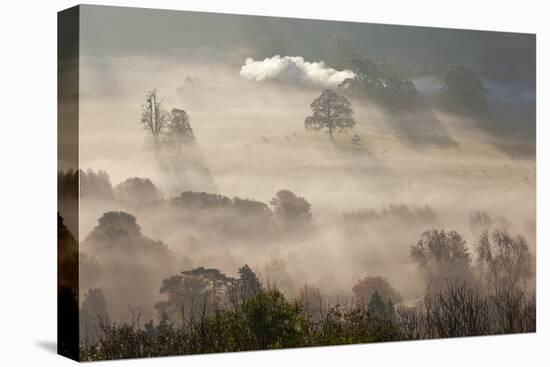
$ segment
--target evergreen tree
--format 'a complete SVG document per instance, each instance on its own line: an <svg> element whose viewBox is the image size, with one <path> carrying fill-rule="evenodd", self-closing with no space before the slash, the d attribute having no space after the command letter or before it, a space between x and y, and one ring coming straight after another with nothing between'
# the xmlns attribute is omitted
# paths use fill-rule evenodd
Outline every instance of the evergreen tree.
<svg viewBox="0 0 550 367"><path fill-rule="evenodd" d="M368 304L367 309L370 315L374 317L382 319L386 317L387 313L387 307L386 305L380 296L377 290L375 290Z"/></svg>

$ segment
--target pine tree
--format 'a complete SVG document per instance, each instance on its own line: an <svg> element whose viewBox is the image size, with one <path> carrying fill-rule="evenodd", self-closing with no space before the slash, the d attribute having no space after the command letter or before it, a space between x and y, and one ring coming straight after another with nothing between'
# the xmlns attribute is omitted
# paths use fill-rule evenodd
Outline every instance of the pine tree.
<svg viewBox="0 0 550 367"><path fill-rule="evenodd" d="M372 317L381 318L385 318L387 313L387 307L386 305L380 296L377 290L375 290L368 304L367 308L368 312Z"/></svg>

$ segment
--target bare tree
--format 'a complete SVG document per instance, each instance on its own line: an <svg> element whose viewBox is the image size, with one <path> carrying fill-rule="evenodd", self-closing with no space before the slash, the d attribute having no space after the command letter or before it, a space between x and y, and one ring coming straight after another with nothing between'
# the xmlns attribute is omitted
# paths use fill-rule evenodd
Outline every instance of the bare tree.
<svg viewBox="0 0 550 367"><path fill-rule="evenodd" d="M468 287L466 283L447 280L447 286L433 294L428 290L424 300L425 316L428 330L431 332L433 337L443 337L441 338L483 335L491 334L491 323L488 302L477 289Z"/></svg>
<svg viewBox="0 0 550 367"><path fill-rule="evenodd" d="M470 223L470 229L473 234L479 237L480 236L491 228L493 224L493 219L488 212L479 210L471 212L469 217Z"/></svg>
<svg viewBox="0 0 550 367"><path fill-rule="evenodd" d="M532 276L531 265L531 257L526 240L520 235L513 237L506 231L497 229L492 232L491 237L487 231L482 234L476 248L478 265L486 281L490 291L494 293L495 296L503 290L512 290Z"/></svg>
<svg viewBox="0 0 550 367"><path fill-rule="evenodd" d="M148 92L146 96L146 102L142 106L142 113L141 122L144 126L145 129L150 131L156 148L159 148L160 138L168 120L168 115L162 105L162 101L158 99L156 89Z"/></svg>

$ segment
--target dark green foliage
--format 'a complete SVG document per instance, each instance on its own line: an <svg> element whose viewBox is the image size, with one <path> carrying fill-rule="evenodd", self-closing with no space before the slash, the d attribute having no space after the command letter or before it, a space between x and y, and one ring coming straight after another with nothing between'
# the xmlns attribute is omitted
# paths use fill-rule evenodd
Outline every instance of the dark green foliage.
<svg viewBox="0 0 550 367"><path fill-rule="evenodd" d="M278 289L265 289L235 308L220 309L209 315L203 314L195 319L182 325L172 324L164 314L158 324L149 321L142 329L138 323L126 324L103 323L101 337L97 342L81 344L80 352L82 360L94 360L221 352L331 345L366 343L388 341L497 334L512 332L535 332L535 299L519 293L512 303L486 297L476 289L466 284L448 281L442 290L435 292L427 291L423 302L413 308L401 306L396 309L390 299L385 303L377 293L371 298L368 307L360 306L345 307L337 305L319 309L320 315L316 317L308 317L302 306L294 301L287 300ZM499 308L503 310L502 317L492 310ZM513 329L509 328L508 321L512 321Z"/></svg>
<svg viewBox="0 0 550 367"><path fill-rule="evenodd" d="M351 68L355 75L353 78L349 78L343 81L340 85L341 88L347 90L355 96L371 98L375 102L379 103L381 106L394 111L403 110L409 110L424 106L423 105L413 82L404 76L399 75L385 67L383 63L378 63L371 59L358 54L355 54L350 57Z"/></svg>
<svg viewBox="0 0 550 367"><path fill-rule="evenodd" d="M287 301L281 292L277 290L269 290L260 293L255 297L244 303L242 310L246 320L247 326L251 331L253 342L253 349L267 349L293 347L305 346L307 331L307 324L300 307L297 303Z"/></svg>
<svg viewBox="0 0 550 367"><path fill-rule="evenodd" d="M467 66L454 64L448 66L444 72L440 76L440 80L442 85L441 90L441 98L445 107L454 112L464 114L484 114L488 112L488 106L485 94L485 89L483 84L476 72Z"/></svg>
<svg viewBox="0 0 550 367"><path fill-rule="evenodd" d="M221 352L318 346L398 340L399 336L397 326L390 320L371 317L366 310L362 308L343 310L339 307L332 307L319 323L313 323L306 318L302 308L298 303L287 300L281 292L275 289L267 289L260 292L254 297L246 301L235 310L220 310L208 317L202 317L182 327L171 324L166 317L159 324L147 323L144 328L138 328L137 325L104 323L102 327L103 336L96 343L81 343L81 360L94 360Z"/></svg>
<svg viewBox="0 0 550 367"><path fill-rule="evenodd" d="M369 294L367 302L354 302L350 305L338 303L331 305L319 290L313 291L307 286L303 289L298 301L286 298L277 288L265 288L251 268L246 265L239 269L239 278L232 278L215 269L199 267L164 280L160 291L169 298L157 306L160 318L158 323L149 320L143 327L135 316L132 324L103 321L97 340L81 339L80 356L84 361L94 360L222 352L348 344L530 332L536 331L536 300L519 281L512 287L501 288L496 292L486 292L482 284L463 275L471 273L470 257L464 241L458 233L432 230L423 233L418 243L411 248L411 256L426 277L427 287L424 297L413 306L400 305L401 298L382 277L371 277L359 283L354 292L361 290ZM525 264L516 260L525 258L522 241L501 232L494 232L490 259L500 259L497 253L508 254L498 264L508 264L508 260L518 264ZM88 293L82 307L102 310L104 303L96 289ZM510 268L504 265L503 271L506 275ZM524 279L529 274L518 272Z"/></svg>

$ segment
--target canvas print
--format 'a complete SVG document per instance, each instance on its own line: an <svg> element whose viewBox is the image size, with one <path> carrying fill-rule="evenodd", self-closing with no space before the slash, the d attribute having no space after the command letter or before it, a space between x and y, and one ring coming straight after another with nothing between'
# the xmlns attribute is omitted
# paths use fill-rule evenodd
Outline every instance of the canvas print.
<svg viewBox="0 0 550 367"><path fill-rule="evenodd" d="M59 12L58 305L58 353L80 361L244 351L535 332L536 184L535 159L536 96L535 75L536 35L482 31L85 5Z"/></svg>

